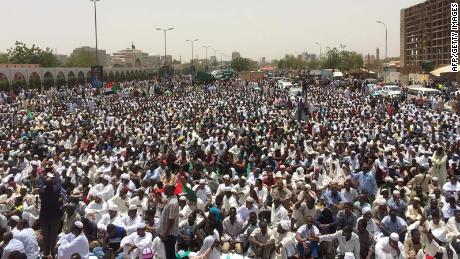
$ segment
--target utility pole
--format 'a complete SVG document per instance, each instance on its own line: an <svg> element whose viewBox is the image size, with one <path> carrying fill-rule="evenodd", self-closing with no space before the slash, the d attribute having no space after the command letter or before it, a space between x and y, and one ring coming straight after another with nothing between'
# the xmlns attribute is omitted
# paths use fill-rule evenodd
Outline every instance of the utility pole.
<svg viewBox="0 0 460 259"><path fill-rule="evenodd" d="M166 35L167 31L173 30L175 28L171 27L167 29L158 28L154 28L159 31L163 31L164 35L164 65L167 66L167 62L166 45L167 47L166 42L167 44L166 39Z"/></svg>
<svg viewBox="0 0 460 259"><path fill-rule="evenodd" d="M92 1L94 4L94 12L95 28L95 33L96 49L96 64L99 65L98 48L98 42L97 25L97 7L96 3L101 0L89 0Z"/></svg>

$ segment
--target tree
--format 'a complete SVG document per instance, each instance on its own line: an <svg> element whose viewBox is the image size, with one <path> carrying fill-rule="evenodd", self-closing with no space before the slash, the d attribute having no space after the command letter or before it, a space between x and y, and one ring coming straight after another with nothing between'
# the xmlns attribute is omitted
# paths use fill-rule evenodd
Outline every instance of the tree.
<svg viewBox="0 0 460 259"><path fill-rule="evenodd" d="M310 61L306 63L306 67L309 69L319 69L321 66L321 62L319 60L313 59L311 60Z"/></svg>
<svg viewBox="0 0 460 259"><path fill-rule="evenodd" d="M67 67L90 67L96 64L96 58L94 54L92 53L87 52L83 51L78 51L80 52L75 52L70 55L66 64Z"/></svg>
<svg viewBox="0 0 460 259"><path fill-rule="evenodd" d="M334 69L339 68L341 61L341 59L339 51L335 48L332 49L328 47L327 51L324 56L322 67L325 68L330 68Z"/></svg>
<svg viewBox="0 0 460 259"><path fill-rule="evenodd" d="M44 51L35 45L29 48L26 44L16 41L14 48L8 49L8 57L9 63L14 64L39 64L43 67L52 67L59 66L60 62L56 58L51 49L47 48Z"/></svg>
<svg viewBox="0 0 460 259"><path fill-rule="evenodd" d="M6 53L0 53L0 64L5 64L9 63L9 61L8 54Z"/></svg>
<svg viewBox="0 0 460 259"><path fill-rule="evenodd" d="M325 56L322 61L322 67L327 68L338 69L342 71L348 71L361 68L363 67L363 61L361 55L353 51L345 50L345 45L340 45L341 51L336 48L329 48L325 54Z"/></svg>
<svg viewBox="0 0 460 259"><path fill-rule="evenodd" d="M231 63L231 66L234 70L239 72L244 71L249 71L251 68L251 63L249 59L240 57L236 57L238 58L233 59Z"/></svg>

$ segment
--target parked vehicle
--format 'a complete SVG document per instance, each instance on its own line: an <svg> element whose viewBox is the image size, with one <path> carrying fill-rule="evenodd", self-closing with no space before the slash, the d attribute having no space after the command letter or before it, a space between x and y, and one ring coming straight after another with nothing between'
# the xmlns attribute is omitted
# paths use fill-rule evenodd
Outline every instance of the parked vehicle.
<svg viewBox="0 0 460 259"><path fill-rule="evenodd" d="M387 97L398 97L402 96L402 90L399 86L393 85L385 85L384 87L383 85L381 92L382 96Z"/></svg>
<svg viewBox="0 0 460 259"><path fill-rule="evenodd" d="M421 106L425 106L430 104L431 102L431 97L436 96L441 94L441 91L432 88L428 88L418 85L412 85L407 88L407 100L417 100L417 104Z"/></svg>
<svg viewBox="0 0 460 259"><path fill-rule="evenodd" d="M414 86L409 86L407 89L407 96L408 100L415 99L421 96L422 96L425 98L427 98L432 97L432 96L441 94L441 92L439 90L431 88L427 88L422 86L416 85L412 85Z"/></svg>
<svg viewBox="0 0 460 259"><path fill-rule="evenodd" d="M291 100L295 100L297 96L301 97L302 95L302 88L298 87L293 87L289 89L289 97Z"/></svg>

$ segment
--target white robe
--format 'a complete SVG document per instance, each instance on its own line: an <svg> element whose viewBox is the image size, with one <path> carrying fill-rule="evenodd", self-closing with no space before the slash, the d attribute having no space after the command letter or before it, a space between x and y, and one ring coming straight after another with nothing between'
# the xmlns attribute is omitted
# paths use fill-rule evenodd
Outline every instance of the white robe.
<svg viewBox="0 0 460 259"><path fill-rule="evenodd" d="M88 214L94 214L95 218L94 217L94 222L98 222L103 217L101 216L107 212L107 203L104 201L103 201L99 204L94 201L91 201L85 209L85 216L88 217Z"/></svg>
<svg viewBox="0 0 460 259"><path fill-rule="evenodd" d="M70 259L72 255L72 254L76 253L80 254L81 258L84 259L88 259L89 255L89 244L88 240L84 234L82 232L79 236L75 237L75 235L71 233L66 235L65 235L59 240L58 245L58 259Z"/></svg>
<svg viewBox="0 0 460 259"><path fill-rule="evenodd" d="M122 217L121 221L123 224L127 233L127 235L131 235L129 234L136 232L137 228L137 226L139 223L143 223L145 221L138 215L135 216L137 217L132 218L127 215L126 215Z"/></svg>
<svg viewBox="0 0 460 259"><path fill-rule="evenodd" d="M34 230L30 228L26 228L21 230L20 229L19 233L14 236L14 238L22 242L24 246L24 249L28 259L34 259L39 258L39 249L38 244Z"/></svg>
<svg viewBox="0 0 460 259"><path fill-rule="evenodd" d="M133 259L137 258L141 259L142 257L142 250L147 247L151 248L152 246L152 234L148 232L146 232L144 237L140 237L136 232L133 233L125 237L121 240L120 247L124 247L123 248L124 257L127 258ZM126 244L132 244L138 247L129 253L130 247Z"/></svg>

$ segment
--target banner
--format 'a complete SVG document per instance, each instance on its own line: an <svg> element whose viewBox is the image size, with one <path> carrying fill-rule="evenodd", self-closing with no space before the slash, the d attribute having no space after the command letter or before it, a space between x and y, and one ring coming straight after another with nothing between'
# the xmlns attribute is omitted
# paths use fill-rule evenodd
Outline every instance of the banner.
<svg viewBox="0 0 460 259"><path fill-rule="evenodd" d="M103 85L103 66L91 66L91 83L92 87L97 88L101 88Z"/></svg>

